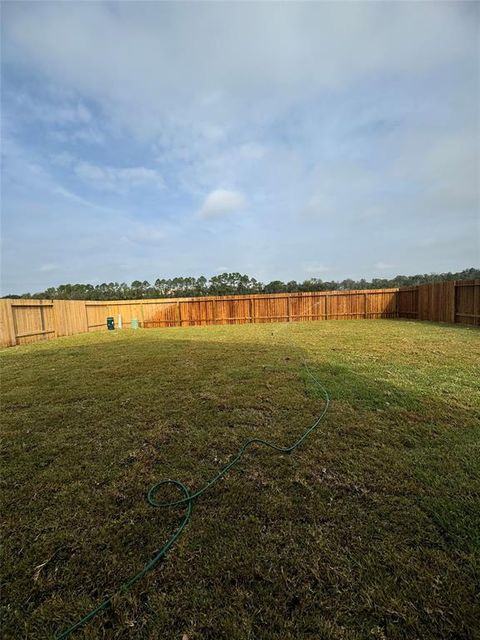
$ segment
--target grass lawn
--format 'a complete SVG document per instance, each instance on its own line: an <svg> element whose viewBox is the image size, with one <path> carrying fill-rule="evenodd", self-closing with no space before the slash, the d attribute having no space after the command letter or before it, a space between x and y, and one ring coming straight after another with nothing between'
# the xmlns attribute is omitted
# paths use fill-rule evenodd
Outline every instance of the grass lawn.
<svg viewBox="0 0 480 640"><path fill-rule="evenodd" d="M248 436L261 437L288 445L310 425L322 407L321 396L301 368L303 354L332 396L330 411L316 432L292 455L280 455L261 447L247 453L237 468L195 503L191 522L167 557L126 595L72 637L199 640L448 639L480 638L480 331L474 328L402 321L332 321L282 325L250 325L92 333L1 351L3 440L2 484L3 554L2 638L50 638L75 622L141 568L170 535L182 517L182 510L152 509L144 498L149 486L162 478L182 479L193 491L221 467Z"/></svg>

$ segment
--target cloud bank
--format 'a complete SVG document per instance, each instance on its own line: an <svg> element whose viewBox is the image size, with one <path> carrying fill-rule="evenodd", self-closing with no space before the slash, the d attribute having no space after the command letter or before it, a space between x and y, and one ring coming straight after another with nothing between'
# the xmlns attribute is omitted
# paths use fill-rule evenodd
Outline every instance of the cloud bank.
<svg viewBox="0 0 480 640"><path fill-rule="evenodd" d="M462 269L479 261L479 5L475 3L83 3L70 3L5 2L3 8L2 35L3 94L2 107L3 152L2 189L3 293L39 289L64 281L103 281L215 272L219 264L232 271L243 271L264 280L321 277L341 278Z"/></svg>

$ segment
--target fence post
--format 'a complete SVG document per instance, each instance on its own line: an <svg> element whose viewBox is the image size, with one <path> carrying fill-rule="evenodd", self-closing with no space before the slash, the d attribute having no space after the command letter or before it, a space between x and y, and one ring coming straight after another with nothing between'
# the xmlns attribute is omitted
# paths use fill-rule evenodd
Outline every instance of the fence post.
<svg viewBox="0 0 480 640"><path fill-rule="evenodd" d="M87 301L83 301L85 314L85 323L86 331L88 334L90 326L89 328L88 312L88 308L86 302Z"/></svg>
<svg viewBox="0 0 480 640"><path fill-rule="evenodd" d="M454 279L453 283L451 295L452 296L450 314L450 320L452 323L456 323L456 313L457 309L456 302L457 297L456 293L457 287L457 283Z"/></svg>
<svg viewBox="0 0 480 640"><path fill-rule="evenodd" d="M7 299L3 300L0 300L0 312L1 340L2 346L14 346L17 344L15 327L12 304L12 300Z"/></svg>
<svg viewBox="0 0 480 640"><path fill-rule="evenodd" d="M16 321L15 314L12 302L10 302L8 306L8 313L11 329L11 338L12 344L14 347L17 343L17 326Z"/></svg>
<svg viewBox="0 0 480 640"><path fill-rule="evenodd" d="M474 280L473 309L473 315L474 313L473 324L476 325L480 325L480 279Z"/></svg>
<svg viewBox="0 0 480 640"><path fill-rule="evenodd" d="M60 324L59 315L59 303L63 302L64 301L52 300L53 321L54 325L55 337L59 337L63 335L59 328Z"/></svg>
<svg viewBox="0 0 480 640"><path fill-rule="evenodd" d="M367 319L367 311L368 297L366 293L364 293L364 319Z"/></svg>
<svg viewBox="0 0 480 640"><path fill-rule="evenodd" d="M288 295L287 300L287 322L290 322L291 320L291 304L290 295Z"/></svg>
<svg viewBox="0 0 480 640"><path fill-rule="evenodd" d="M177 301L176 304L176 323L179 325L177 326L181 326L181 315L180 306L180 302Z"/></svg>

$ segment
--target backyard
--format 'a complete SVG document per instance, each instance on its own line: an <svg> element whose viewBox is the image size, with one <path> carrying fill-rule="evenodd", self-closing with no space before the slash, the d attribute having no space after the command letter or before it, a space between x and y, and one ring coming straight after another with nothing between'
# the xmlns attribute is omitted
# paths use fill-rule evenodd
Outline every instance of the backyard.
<svg viewBox="0 0 480 640"><path fill-rule="evenodd" d="M319 426L296 452L286 456L264 448L250 449L236 468L194 503L191 521L163 562L72 637L199 640L478 639L480 559L480 332L478 328L396 320L337 321L94 332L1 350L2 375L3 457L2 468L3 571L2 628L4 638L51 638L78 620L143 566L174 532L183 515L183 509L153 509L144 498L150 486L163 478L179 479L192 490L202 485L227 462L248 437L266 438L282 445L291 444L321 413L324 400L302 366L303 357L331 395L331 407Z"/></svg>

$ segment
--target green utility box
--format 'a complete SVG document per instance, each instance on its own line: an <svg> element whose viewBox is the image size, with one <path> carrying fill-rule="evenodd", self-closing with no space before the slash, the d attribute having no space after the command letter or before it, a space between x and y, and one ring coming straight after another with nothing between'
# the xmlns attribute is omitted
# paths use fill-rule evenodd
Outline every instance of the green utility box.
<svg viewBox="0 0 480 640"><path fill-rule="evenodd" d="M115 329L114 318L115 317L107 317L107 329L109 330L113 330Z"/></svg>
<svg viewBox="0 0 480 640"><path fill-rule="evenodd" d="M131 328L134 329L138 329L139 327L138 319L137 318L133 318L131 321Z"/></svg>

